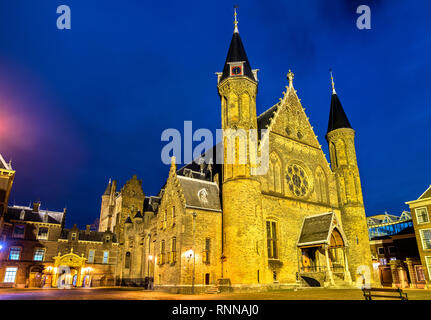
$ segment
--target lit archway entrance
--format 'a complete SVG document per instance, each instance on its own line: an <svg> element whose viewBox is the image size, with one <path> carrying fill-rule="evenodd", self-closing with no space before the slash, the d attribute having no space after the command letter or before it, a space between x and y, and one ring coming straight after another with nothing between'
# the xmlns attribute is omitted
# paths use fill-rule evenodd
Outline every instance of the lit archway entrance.
<svg viewBox="0 0 431 320"><path fill-rule="evenodd" d="M305 217L297 245L298 249L298 272L299 278L303 279L308 286L335 285L335 280L340 279L350 284L352 283L348 266L348 262L346 252L347 243L344 234L335 214L332 212Z"/></svg>
<svg viewBox="0 0 431 320"><path fill-rule="evenodd" d="M73 253L73 249L71 249L71 252L60 257L60 253L54 259L54 273L52 277L52 286L55 287L73 287L71 286L81 287L83 283L83 278L85 270L85 262L87 259L82 256L81 257Z"/></svg>

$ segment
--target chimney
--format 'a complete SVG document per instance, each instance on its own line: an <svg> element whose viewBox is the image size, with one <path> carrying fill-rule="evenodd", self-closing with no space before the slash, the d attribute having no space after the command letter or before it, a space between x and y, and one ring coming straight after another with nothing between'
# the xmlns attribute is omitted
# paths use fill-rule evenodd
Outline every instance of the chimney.
<svg viewBox="0 0 431 320"><path fill-rule="evenodd" d="M40 202L33 202L33 212L39 212L40 204Z"/></svg>
<svg viewBox="0 0 431 320"><path fill-rule="evenodd" d="M90 234L90 231L91 225L86 225L85 235L86 233L86 235Z"/></svg>

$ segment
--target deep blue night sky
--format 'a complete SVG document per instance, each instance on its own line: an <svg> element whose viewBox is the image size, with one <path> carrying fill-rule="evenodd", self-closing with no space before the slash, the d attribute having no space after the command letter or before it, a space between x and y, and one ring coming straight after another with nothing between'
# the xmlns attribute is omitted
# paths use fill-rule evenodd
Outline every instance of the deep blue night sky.
<svg viewBox="0 0 431 320"><path fill-rule="evenodd" d="M182 130L184 120L193 120L193 128L220 128L220 105L214 73L222 70L233 29L233 1L150 1L2 0L0 4L0 151L7 160L11 159L17 172L10 203L25 204L41 199L43 209L61 210L66 205L68 209L67 226L77 223L81 227L99 217L100 198L110 177L117 179L120 186L135 173L142 180L146 195L156 194L167 178L168 167L161 163L160 152L165 143L159 138L166 127ZM408 207L403 202L415 199L431 184L431 106L429 94L431 67L431 3L424 1L389 0L385 1L286 1L238 1L239 28L252 68L259 68L259 90L257 110L259 114L277 102L287 84L286 74L290 68L295 74L294 85L324 150L328 154L325 138L331 94L328 70L333 68L337 92L353 127L357 131L356 145L367 215L387 212L397 214ZM356 29L356 6L368 3L372 12L372 30ZM72 30L61 31L56 28L57 7L62 4L70 5L72 13Z"/></svg>

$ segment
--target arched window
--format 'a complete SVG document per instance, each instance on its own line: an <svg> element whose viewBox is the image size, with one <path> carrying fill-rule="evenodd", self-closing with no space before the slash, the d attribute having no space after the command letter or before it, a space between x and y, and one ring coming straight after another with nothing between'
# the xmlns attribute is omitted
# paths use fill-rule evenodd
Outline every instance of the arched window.
<svg viewBox="0 0 431 320"><path fill-rule="evenodd" d="M244 119L242 120L248 120L250 116L250 99L248 94L244 93L242 96L241 102L241 106L242 116L244 116Z"/></svg>
<svg viewBox="0 0 431 320"><path fill-rule="evenodd" d="M337 167L338 167L338 163L337 152L336 146L332 141L330 144L330 155L332 164L334 168Z"/></svg>
<svg viewBox="0 0 431 320"><path fill-rule="evenodd" d="M274 192L281 193L282 193L282 168L281 161L276 153L271 153L270 158L268 176L268 182L269 190Z"/></svg>
<svg viewBox="0 0 431 320"><path fill-rule="evenodd" d="M317 197L318 202L326 203L328 202L327 191L327 183L326 176L322 168L318 167L316 170L315 186L315 190Z"/></svg>
<svg viewBox="0 0 431 320"><path fill-rule="evenodd" d="M229 97L229 104L228 108L229 120L233 122L235 122L239 120L239 112L238 97L234 94L232 93Z"/></svg>
<svg viewBox="0 0 431 320"><path fill-rule="evenodd" d="M130 267L131 254L130 252L126 252L125 257L125 269L129 269Z"/></svg>

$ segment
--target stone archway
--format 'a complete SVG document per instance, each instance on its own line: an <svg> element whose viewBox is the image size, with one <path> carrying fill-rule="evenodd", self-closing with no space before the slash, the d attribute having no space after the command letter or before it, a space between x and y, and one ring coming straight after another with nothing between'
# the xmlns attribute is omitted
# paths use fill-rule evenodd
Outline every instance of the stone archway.
<svg viewBox="0 0 431 320"><path fill-rule="evenodd" d="M82 256L81 257L73 253L73 248L71 252L62 256L61 256L59 252L58 256L54 257L54 274L52 278L52 287L61 287L65 286L68 287L72 286L81 287L83 278L82 271L85 266L85 262L87 259Z"/></svg>

